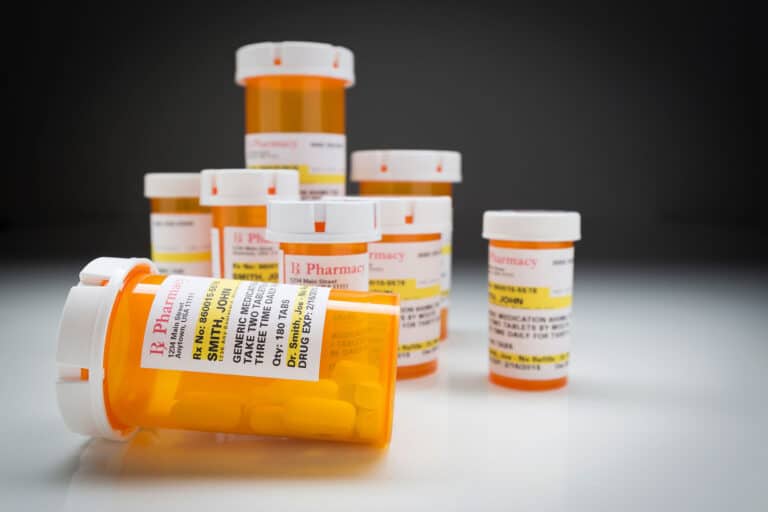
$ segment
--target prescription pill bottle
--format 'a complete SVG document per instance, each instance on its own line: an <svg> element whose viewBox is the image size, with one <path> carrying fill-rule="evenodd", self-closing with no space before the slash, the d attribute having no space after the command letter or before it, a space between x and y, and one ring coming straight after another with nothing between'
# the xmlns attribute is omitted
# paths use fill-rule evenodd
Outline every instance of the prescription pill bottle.
<svg viewBox="0 0 768 512"><path fill-rule="evenodd" d="M571 343L571 318L574 254L574 241L580 240L580 216L578 212L556 211L486 211L483 220L483 237L490 240L488 266L490 381L503 386L530 391L556 389L566 385Z"/></svg>
<svg viewBox="0 0 768 512"><path fill-rule="evenodd" d="M381 240L381 231L378 221L378 203L371 201L271 201L268 207L268 217L267 240L280 243L280 258L279 263L281 283L321 286L339 289L367 291L369 286L369 264L368 243Z"/></svg>
<svg viewBox="0 0 768 512"><path fill-rule="evenodd" d="M358 182L359 192L361 196L380 195L391 195L452 196L452 185L462 181L461 164L461 153L454 151L426 150L363 150L353 152L351 158L351 182ZM452 222L442 234L443 240L442 300L441 315L441 341L448 338L448 316L451 281L452 245Z"/></svg>
<svg viewBox="0 0 768 512"><path fill-rule="evenodd" d="M400 335L397 376L401 379L419 377L435 372L438 365L438 350L440 331L442 233L446 230L451 214L451 197L418 197L380 196L367 198L345 198L351 202L372 199L379 203L382 235L381 241L369 244L370 277L369 286L371 291L395 293L400 296L401 312ZM328 199L332 203L340 199Z"/></svg>
<svg viewBox="0 0 768 512"><path fill-rule="evenodd" d="M150 232L151 258L157 265L160 272L190 275L211 276L211 255L210 240L211 216L209 207L200 205L200 173L147 173L144 177L144 196L150 200Z"/></svg>
<svg viewBox="0 0 768 512"><path fill-rule="evenodd" d="M345 195L346 178L345 89L354 85L354 61L352 52L346 48L323 43L322 42L264 42L241 47L236 54L236 82L245 88L245 165L250 168L279 167L295 169L300 173L302 199L318 199L326 195Z"/></svg>
<svg viewBox="0 0 768 512"><path fill-rule="evenodd" d="M266 240L267 214L267 202L273 198L298 199L298 174L294 170L210 169L201 173L201 203L211 207L213 224L210 234L212 251L212 276L217 277L272 282L278 282L278 244Z"/></svg>
<svg viewBox="0 0 768 512"><path fill-rule="evenodd" d="M81 270L79 284L71 289L64 306L58 334L57 364L58 368L57 397L66 424L77 433L114 439L124 439L139 427L161 428L321 439L386 445L391 432L399 310L396 295L224 279L158 274L154 265L147 259L98 258ZM356 333L354 352L347 349L350 329Z"/></svg>

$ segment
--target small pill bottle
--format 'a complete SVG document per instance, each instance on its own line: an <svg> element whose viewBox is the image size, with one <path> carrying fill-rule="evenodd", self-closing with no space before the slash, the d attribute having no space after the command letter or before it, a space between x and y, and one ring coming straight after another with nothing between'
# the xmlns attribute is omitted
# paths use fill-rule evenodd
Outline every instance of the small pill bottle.
<svg viewBox="0 0 768 512"><path fill-rule="evenodd" d="M451 214L451 197L381 196L368 198L349 198L348 201L374 199L380 204L382 237L381 241L369 244L370 278L369 286L371 291L394 293L400 295L401 317L397 375L399 379L420 377L436 372L438 365L438 350L440 331L442 233L446 230Z"/></svg>
<svg viewBox="0 0 768 512"><path fill-rule="evenodd" d="M580 213L565 211L485 211L483 219L483 237L489 240L488 274L489 316L489 341L490 381L496 384L516 389L533 391L556 389L566 385L571 343L571 319L574 255L574 242L581 239Z"/></svg>
<svg viewBox="0 0 768 512"><path fill-rule="evenodd" d="M270 282L278 282L278 269L279 249L277 244L266 239L267 216L267 203L275 198L298 199L298 175L296 171L286 170L210 169L201 172L201 204L212 207L212 227L210 231L213 276L237 279Z"/></svg>
<svg viewBox="0 0 768 512"><path fill-rule="evenodd" d="M380 195L421 196L452 196L452 184L462 182L462 166L461 153L454 151L430 150L363 150L353 152L351 156L351 182L357 182L360 196ZM452 264L452 222L443 233L443 267L442 276L441 341L448 338L448 317Z"/></svg>
<svg viewBox="0 0 768 512"><path fill-rule="evenodd" d="M250 44L239 48L236 54L236 82L245 88L245 152L246 168L288 168L300 171L301 199L318 199L327 195L345 196L346 175L345 89L354 85L354 55L349 49L324 43L287 41Z"/></svg>
<svg viewBox="0 0 768 512"><path fill-rule="evenodd" d="M378 222L378 203L371 201L275 201L269 202L267 239L280 244L280 283L320 286L349 290L367 291L369 287L369 262L368 243L381 240L381 229Z"/></svg>
<svg viewBox="0 0 768 512"><path fill-rule="evenodd" d="M399 312L397 296L387 294L333 290L327 288L159 274L151 261L145 259L97 258L81 271L79 284L71 289L64 306L58 334L57 365L58 369L57 392L59 406L65 422L74 432L117 440L124 439L140 427L306 438L386 445L391 433ZM354 332L355 350L349 350L350 330Z"/></svg>
<svg viewBox="0 0 768 512"><path fill-rule="evenodd" d="M157 265L160 272L190 275L211 276L211 253L210 240L211 218L210 208L200 205L200 173L162 173L147 173L144 177L144 196L150 200L150 232L151 258Z"/></svg>

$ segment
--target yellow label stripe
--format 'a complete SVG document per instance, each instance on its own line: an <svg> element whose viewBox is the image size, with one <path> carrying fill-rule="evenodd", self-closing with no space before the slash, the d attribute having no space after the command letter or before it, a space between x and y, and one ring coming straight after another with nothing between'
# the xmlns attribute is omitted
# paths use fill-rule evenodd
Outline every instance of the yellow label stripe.
<svg viewBox="0 0 768 512"><path fill-rule="evenodd" d="M345 184L346 180L346 177L344 173L332 174L318 174L313 173L308 165L252 165L248 167L254 169L271 169L294 170L298 171L301 184Z"/></svg>
<svg viewBox="0 0 768 512"><path fill-rule="evenodd" d="M527 364L554 364L569 361L569 352L547 355L530 355L511 353L500 351L490 347L489 352L490 356L498 360L516 363Z"/></svg>
<svg viewBox="0 0 768 512"><path fill-rule="evenodd" d="M441 292L440 283L426 287L417 287L416 279L370 279L369 286L370 291L398 294L402 300L414 300L440 296Z"/></svg>
<svg viewBox="0 0 768 512"><path fill-rule="evenodd" d="M225 279L212 280L205 293L198 314L195 330L195 336L193 346L193 359L214 362L223 361L227 326L234 297L240 282L235 280Z"/></svg>
<svg viewBox="0 0 768 512"><path fill-rule="evenodd" d="M493 305L511 308L522 309L555 309L566 308L572 304L572 295L553 297L551 295L550 288L505 285L496 283L489 283L488 289L489 301Z"/></svg>
<svg viewBox="0 0 768 512"><path fill-rule="evenodd" d="M443 245L441 249L441 253L444 255L450 255L452 252L452 246L450 245Z"/></svg>
<svg viewBox="0 0 768 512"><path fill-rule="evenodd" d="M286 365L294 368L299 360L302 336L302 324L306 312L308 295L311 287L301 286L298 290L292 309L288 342L288 347L286 351Z"/></svg>
<svg viewBox="0 0 768 512"><path fill-rule="evenodd" d="M263 282L277 282L279 278L278 267L278 263L263 263L241 262L234 262L232 265L233 273L232 275L234 279L243 280Z"/></svg>
<svg viewBox="0 0 768 512"><path fill-rule="evenodd" d="M210 251L198 252L157 252L152 249L151 256L152 260L159 263L167 263L182 262L186 263L197 262L204 262L212 260Z"/></svg>
<svg viewBox="0 0 768 512"><path fill-rule="evenodd" d="M422 342L416 342L404 344L399 345L398 350L400 354L425 350L435 347L439 344L439 339L434 339Z"/></svg>

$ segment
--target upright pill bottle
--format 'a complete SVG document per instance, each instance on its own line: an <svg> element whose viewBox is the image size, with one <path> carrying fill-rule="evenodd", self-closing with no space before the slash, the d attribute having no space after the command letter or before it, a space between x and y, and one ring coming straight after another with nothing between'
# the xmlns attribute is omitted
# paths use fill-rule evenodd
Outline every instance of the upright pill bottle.
<svg viewBox="0 0 768 512"><path fill-rule="evenodd" d="M211 254L210 239L211 219L210 208L200 205L200 173L147 173L144 177L144 196L150 200L150 232L151 258L157 265L160 272L190 275L211 276Z"/></svg>
<svg viewBox="0 0 768 512"><path fill-rule="evenodd" d="M279 266L281 283L321 286L338 289L367 291L369 287L369 262L368 243L381 240L381 230L379 223L378 203L371 201L271 201L268 207L268 218L267 239L280 244Z"/></svg>
<svg viewBox="0 0 768 512"><path fill-rule="evenodd" d="M489 343L490 379L493 383L512 388L531 391L555 389L566 385L571 343L571 312L573 287L574 241L581 239L580 213L564 211L486 211L483 220L483 237L489 240L488 274L489 316Z"/></svg>
<svg viewBox="0 0 768 512"><path fill-rule="evenodd" d="M445 230L451 214L451 199L447 197L403 197L390 196L373 198L380 204L382 240L369 245L370 276L370 290L399 294L401 303L400 341L398 355L398 378L412 378L427 375L437 370L440 327L442 248L442 234Z"/></svg>
<svg viewBox="0 0 768 512"><path fill-rule="evenodd" d="M77 433L121 440L142 427L311 438L385 445L390 440L399 312L396 295L332 290L326 288L160 274L147 259L97 258L81 271L79 284L72 288L65 303L58 333L57 365L58 369L57 397L66 424ZM350 330L355 332L355 350L349 350Z"/></svg>
<svg viewBox="0 0 768 512"><path fill-rule="evenodd" d="M255 43L239 48L236 54L236 82L245 88L245 165L250 168L279 167L295 169L300 173L302 199L318 199L327 195L344 196L346 181L345 89L354 85L354 57L349 49L324 43L287 41Z"/></svg>
<svg viewBox="0 0 768 512"><path fill-rule="evenodd" d="M452 196L452 184L462 182L461 153L454 151L426 150L364 150L353 152L351 158L351 181L358 183L360 196L376 195L425 196ZM452 262L452 222L442 234L443 244L442 296L441 319L441 341L448 338L448 317Z"/></svg>
<svg viewBox="0 0 768 512"><path fill-rule="evenodd" d="M203 171L201 175L201 204L211 207L213 225L210 231L213 276L237 279L270 282L278 282L278 244L266 240L267 214L267 203L275 198L298 199L298 172L290 170L213 169Z"/></svg>

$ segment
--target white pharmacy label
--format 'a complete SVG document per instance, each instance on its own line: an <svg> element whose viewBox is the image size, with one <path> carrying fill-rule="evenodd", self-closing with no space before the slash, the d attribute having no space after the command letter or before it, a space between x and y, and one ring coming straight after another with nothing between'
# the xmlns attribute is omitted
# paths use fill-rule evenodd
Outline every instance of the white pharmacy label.
<svg viewBox="0 0 768 512"><path fill-rule="evenodd" d="M400 294L401 301L400 330L398 358L398 366L410 366L430 362L437 359L439 343L440 327L442 244L441 240L417 242L397 243L382 242L369 244L370 276L370 290L374 291Z"/></svg>
<svg viewBox="0 0 768 512"><path fill-rule="evenodd" d="M223 276L219 273L214 276L243 280L270 282L278 282L279 276L278 268L279 252L279 244L266 240L266 228L244 227L224 227L222 236L215 227L211 236L212 240L221 240L220 244L223 255L216 254L213 259L222 263L223 269Z"/></svg>
<svg viewBox="0 0 768 512"><path fill-rule="evenodd" d="M150 221L151 258L156 264L160 272L166 274L176 274L209 276L211 272L211 241L210 237L211 221L211 214L175 214L151 213Z"/></svg>
<svg viewBox="0 0 768 512"><path fill-rule="evenodd" d="M452 260L452 232L450 230L442 233L442 257L441 280L441 286L442 302L441 307L446 310L449 306L449 298L451 286Z"/></svg>
<svg viewBox="0 0 768 512"><path fill-rule="evenodd" d="M280 282L292 284L320 286L345 290L368 291L369 281L369 258L367 252L359 254L330 256L284 254L281 250L280 267Z"/></svg>
<svg viewBox="0 0 768 512"><path fill-rule="evenodd" d="M319 380L323 333L330 289L323 288L171 275L158 287L146 324L142 350L141 367L147 368L310 381Z"/></svg>
<svg viewBox="0 0 768 512"><path fill-rule="evenodd" d="M491 371L497 375L528 380L550 380L566 377L570 354L570 337L574 252L573 248L546 250L534 250L512 249L489 246L489 355Z"/></svg>
<svg viewBox="0 0 768 512"><path fill-rule="evenodd" d="M346 170L346 136L342 134L289 132L269 132L267 133L250 133L245 135L245 152L246 166L250 168L282 168L298 170L300 178L300 190L302 199L319 199L326 195L337 196L345 196Z"/></svg>

